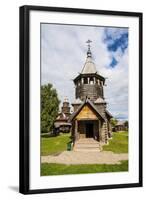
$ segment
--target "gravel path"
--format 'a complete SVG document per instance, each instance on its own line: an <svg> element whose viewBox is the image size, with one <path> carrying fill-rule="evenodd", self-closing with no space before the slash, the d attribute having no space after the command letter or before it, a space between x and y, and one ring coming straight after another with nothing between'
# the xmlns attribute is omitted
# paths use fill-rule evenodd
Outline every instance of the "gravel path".
<svg viewBox="0 0 146 200"><path fill-rule="evenodd" d="M52 163L69 164L120 164L120 161L123 160L128 160L128 154L116 154L112 152L108 151L96 152L87 152L69 151L65 151L59 154L60 155L55 155L41 156L41 162L44 163Z"/></svg>

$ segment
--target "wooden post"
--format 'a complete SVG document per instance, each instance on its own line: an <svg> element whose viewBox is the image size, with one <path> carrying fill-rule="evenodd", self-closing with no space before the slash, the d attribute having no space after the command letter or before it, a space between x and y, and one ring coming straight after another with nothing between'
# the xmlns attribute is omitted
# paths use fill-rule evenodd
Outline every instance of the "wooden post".
<svg viewBox="0 0 146 200"><path fill-rule="evenodd" d="M82 77L81 82L81 84L84 84L84 79Z"/></svg>
<svg viewBox="0 0 146 200"><path fill-rule="evenodd" d="M101 123L99 119L98 121L98 135L99 143L101 140Z"/></svg>
<svg viewBox="0 0 146 200"><path fill-rule="evenodd" d="M96 82L95 76L93 79L93 84L97 83Z"/></svg>
<svg viewBox="0 0 146 200"><path fill-rule="evenodd" d="M98 85L100 85L100 80L98 78Z"/></svg>
<svg viewBox="0 0 146 200"><path fill-rule="evenodd" d="M76 119L75 122L75 140L79 139L78 138L78 131L77 133L78 127L78 123Z"/></svg>

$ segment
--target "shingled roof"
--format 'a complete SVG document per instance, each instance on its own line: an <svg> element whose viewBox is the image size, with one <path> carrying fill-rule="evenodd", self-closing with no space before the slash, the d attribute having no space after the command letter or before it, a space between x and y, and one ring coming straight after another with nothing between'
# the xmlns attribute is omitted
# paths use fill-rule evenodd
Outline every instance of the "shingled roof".
<svg viewBox="0 0 146 200"><path fill-rule="evenodd" d="M76 104L79 105L77 104L82 104L84 102L82 101L78 98L76 99L75 100L72 104L72 105Z"/></svg>
<svg viewBox="0 0 146 200"><path fill-rule="evenodd" d="M101 97L97 98L94 102L96 104L106 103L106 101Z"/></svg>
<svg viewBox="0 0 146 200"><path fill-rule="evenodd" d="M94 75L97 71L96 72L96 67L93 61L92 62L92 57L91 56L87 56L86 61L83 68L81 72L81 74L93 74L94 72Z"/></svg>
<svg viewBox="0 0 146 200"><path fill-rule="evenodd" d="M109 118L113 118L112 114L107 110L105 111Z"/></svg>

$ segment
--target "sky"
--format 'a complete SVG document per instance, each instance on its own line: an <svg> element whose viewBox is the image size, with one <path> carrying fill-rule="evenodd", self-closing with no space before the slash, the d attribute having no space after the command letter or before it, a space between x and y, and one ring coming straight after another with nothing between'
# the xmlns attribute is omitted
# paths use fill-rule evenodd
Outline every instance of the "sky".
<svg viewBox="0 0 146 200"><path fill-rule="evenodd" d="M128 119L128 62L128 28L105 27L91 26L86 26L51 24L41 24L41 85L52 83L54 88L57 90L58 96L62 104L62 102L66 96L71 104L75 99L75 89L74 85L73 80L81 71L84 65L86 58L87 48L87 44L86 42L89 38L92 42L91 45L91 49L93 60L96 66L97 72L102 76L106 77L106 85L104 88L104 93L105 99L107 103L107 108L112 114L116 118L122 120Z"/></svg>

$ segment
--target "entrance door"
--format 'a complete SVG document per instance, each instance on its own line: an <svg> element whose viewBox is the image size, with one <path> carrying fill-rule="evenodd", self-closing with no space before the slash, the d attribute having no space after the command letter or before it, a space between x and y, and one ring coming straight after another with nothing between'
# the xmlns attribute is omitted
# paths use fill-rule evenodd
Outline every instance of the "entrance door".
<svg viewBox="0 0 146 200"><path fill-rule="evenodd" d="M89 138L93 137L93 123L87 123L86 126L86 137Z"/></svg>

